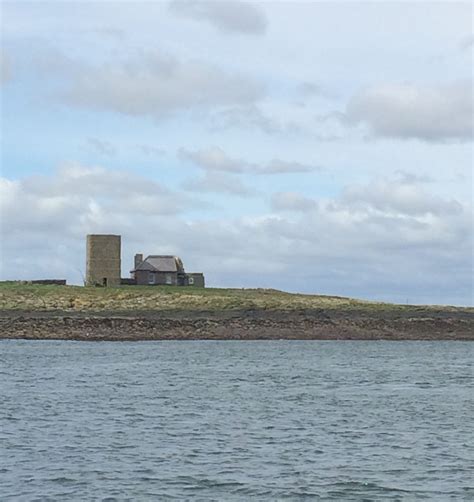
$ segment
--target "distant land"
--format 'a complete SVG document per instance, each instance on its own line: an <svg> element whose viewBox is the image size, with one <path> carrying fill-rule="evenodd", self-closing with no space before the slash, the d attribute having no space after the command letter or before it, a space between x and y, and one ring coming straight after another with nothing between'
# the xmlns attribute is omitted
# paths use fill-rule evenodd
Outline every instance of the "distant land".
<svg viewBox="0 0 474 502"><path fill-rule="evenodd" d="M248 340L275 339L328 340L474 340L474 308L460 307L399 305L333 296L292 294L270 289L244 289L190 288L166 286L126 286L107 288L33 284L16 282L2 282L0 286L0 338L103 341L150 340Z"/></svg>

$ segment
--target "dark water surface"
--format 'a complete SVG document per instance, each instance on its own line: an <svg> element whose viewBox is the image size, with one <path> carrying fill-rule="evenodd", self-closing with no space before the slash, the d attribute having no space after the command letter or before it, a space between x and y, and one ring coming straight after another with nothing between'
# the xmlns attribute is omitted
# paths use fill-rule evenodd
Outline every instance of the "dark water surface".
<svg viewBox="0 0 474 502"><path fill-rule="evenodd" d="M110 343L1 341L0 346L0 497L1 501L90 500L303 500L474 500L473 381L474 344L459 342L345 342L303 341Z"/></svg>

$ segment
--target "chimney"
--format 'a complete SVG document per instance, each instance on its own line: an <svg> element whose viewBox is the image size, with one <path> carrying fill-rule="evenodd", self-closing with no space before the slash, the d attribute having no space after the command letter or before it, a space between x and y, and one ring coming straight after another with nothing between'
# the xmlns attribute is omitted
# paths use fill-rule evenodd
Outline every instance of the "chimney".
<svg viewBox="0 0 474 502"><path fill-rule="evenodd" d="M134 269L136 269L143 261L143 254L135 254L134 263Z"/></svg>

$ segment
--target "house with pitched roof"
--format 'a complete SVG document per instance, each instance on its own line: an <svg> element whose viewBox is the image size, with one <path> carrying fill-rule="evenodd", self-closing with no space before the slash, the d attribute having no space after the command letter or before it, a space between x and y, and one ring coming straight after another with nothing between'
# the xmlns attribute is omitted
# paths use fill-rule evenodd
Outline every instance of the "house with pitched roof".
<svg viewBox="0 0 474 502"><path fill-rule="evenodd" d="M164 255L149 255L144 259L142 254L135 254L134 268L131 272L131 279L138 285L159 285L186 286L205 287L204 275L201 273L186 273L184 267L182 260L178 256Z"/></svg>

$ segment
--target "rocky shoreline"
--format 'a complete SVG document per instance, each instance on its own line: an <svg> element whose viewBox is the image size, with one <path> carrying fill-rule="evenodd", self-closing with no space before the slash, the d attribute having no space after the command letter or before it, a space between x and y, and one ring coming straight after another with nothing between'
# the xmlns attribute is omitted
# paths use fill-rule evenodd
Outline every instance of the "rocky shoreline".
<svg viewBox="0 0 474 502"><path fill-rule="evenodd" d="M474 313L462 311L457 312L413 307L413 310L393 311L368 311L324 309L302 310L297 311L273 310L174 311L110 312L38 311L0 311L0 339L62 340L108 341L181 340L273 340L277 339L300 340L451 340L474 341Z"/></svg>

